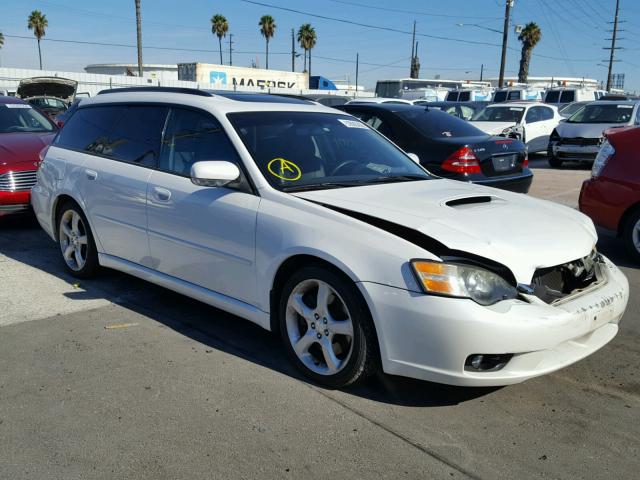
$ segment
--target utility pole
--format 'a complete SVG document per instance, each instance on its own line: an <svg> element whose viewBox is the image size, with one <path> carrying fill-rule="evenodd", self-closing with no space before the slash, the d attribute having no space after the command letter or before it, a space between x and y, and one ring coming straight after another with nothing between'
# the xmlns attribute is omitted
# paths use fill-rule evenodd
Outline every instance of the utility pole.
<svg viewBox="0 0 640 480"><path fill-rule="evenodd" d="M415 43L416 25L416 21L414 20L413 28L412 43L412 48L410 64L410 78L413 78L413 70L414 58L416 53L415 48Z"/></svg>
<svg viewBox="0 0 640 480"><path fill-rule="evenodd" d="M612 86L612 69L614 61L614 56L615 50L621 48L615 46L616 42L618 27L619 1L620 0L616 0L616 5L613 30L612 34L610 51L610 55L608 67L608 71L606 89L609 93Z"/></svg>
<svg viewBox="0 0 640 480"><path fill-rule="evenodd" d="M232 41L233 34L229 34L229 42L228 40L229 46L229 65L232 66L232 54L233 48L232 46L234 42Z"/></svg>
<svg viewBox="0 0 640 480"><path fill-rule="evenodd" d="M481 83L483 80L483 72L484 64L481 64L480 79Z"/></svg>
<svg viewBox="0 0 640 480"><path fill-rule="evenodd" d="M291 64L292 72L295 72L295 56L296 52L295 51L295 33L293 27L291 30Z"/></svg>
<svg viewBox="0 0 640 480"><path fill-rule="evenodd" d="M138 76L141 77L143 76L142 46L141 27L141 0L135 0L136 19L137 37L137 45L138 67Z"/></svg>
<svg viewBox="0 0 640 480"><path fill-rule="evenodd" d="M506 0L505 15L504 20L501 59L498 88L502 88L504 81L504 75L505 67L509 28L510 12L514 0Z"/></svg>
<svg viewBox="0 0 640 480"><path fill-rule="evenodd" d="M356 56L356 65L355 84L355 90L354 99L357 95L358 91L358 86L359 66L359 53L357 53Z"/></svg>

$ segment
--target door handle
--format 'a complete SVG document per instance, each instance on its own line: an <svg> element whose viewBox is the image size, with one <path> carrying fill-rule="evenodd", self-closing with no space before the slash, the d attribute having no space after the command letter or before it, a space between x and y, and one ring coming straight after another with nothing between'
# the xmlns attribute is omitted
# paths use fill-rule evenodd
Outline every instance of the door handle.
<svg viewBox="0 0 640 480"><path fill-rule="evenodd" d="M171 196L171 192L168 190L164 188L158 187L154 187L153 190L155 196L157 200L164 202L166 202L170 200Z"/></svg>
<svg viewBox="0 0 640 480"><path fill-rule="evenodd" d="M98 175L96 171L88 169L86 169L85 172L86 175L89 180L96 180Z"/></svg>

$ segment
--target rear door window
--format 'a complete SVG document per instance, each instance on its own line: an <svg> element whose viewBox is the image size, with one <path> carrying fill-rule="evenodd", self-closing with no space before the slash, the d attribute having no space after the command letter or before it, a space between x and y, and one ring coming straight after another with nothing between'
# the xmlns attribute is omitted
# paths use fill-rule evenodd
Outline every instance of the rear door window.
<svg viewBox="0 0 640 480"><path fill-rule="evenodd" d="M83 108L79 109L71 118L56 140L55 145L61 147L106 157L125 162L151 167L156 167L159 155L162 133L169 107L138 105L129 106L106 106Z"/></svg>
<svg viewBox="0 0 640 480"><path fill-rule="evenodd" d="M514 90L516 91L510 91L508 94L508 99L511 100L520 100L521 98L521 92L518 90Z"/></svg>
<svg viewBox="0 0 640 480"><path fill-rule="evenodd" d="M547 107L538 107L540 110L541 119L544 120L550 120L554 118L554 113L552 109Z"/></svg>
<svg viewBox="0 0 640 480"><path fill-rule="evenodd" d="M458 101L470 101L471 97L471 92L460 92L459 96Z"/></svg>
<svg viewBox="0 0 640 480"><path fill-rule="evenodd" d="M548 103L558 103L560 96L560 91L555 90L557 91L548 91L545 98L545 102Z"/></svg>

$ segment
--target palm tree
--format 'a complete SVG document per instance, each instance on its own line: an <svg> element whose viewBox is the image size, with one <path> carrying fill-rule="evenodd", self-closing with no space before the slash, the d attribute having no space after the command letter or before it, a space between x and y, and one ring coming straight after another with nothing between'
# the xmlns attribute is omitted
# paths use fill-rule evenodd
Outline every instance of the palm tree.
<svg viewBox="0 0 640 480"><path fill-rule="evenodd" d="M263 15L260 20L259 25L260 27L260 31L266 42L266 68L269 68L268 62L269 46L269 40L274 36L276 28L276 24L274 18L270 15Z"/></svg>
<svg viewBox="0 0 640 480"><path fill-rule="evenodd" d="M141 16L141 0L135 0L136 21L137 43L138 70L138 76L141 77L143 76L143 70L142 49Z"/></svg>
<svg viewBox="0 0 640 480"><path fill-rule="evenodd" d="M41 43L41 38L45 36L46 31L45 31L48 26L48 22L46 16L38 10L33 10L28 18L28 29L33 30L38 43L38 47L40 70L42 70L42 59L40 41Z"/></svg>
<svg viewBox="0 0 640 480"><path fill-rule="evenodd" d="M305 65L305 69L311 76L311 50L316 45L317 37L315 30L309 23L303 25L298 29L297 39L300 45L304 50ZM307 57L308 59L308 70L307 67Z"/></svg>
<svg viewBox="0 0 640 480"><path fill-rule="evenodd" d="M224 16L220 14L215 14L211 19L212 29L212 33L216 35L219 40L220 62L221 66L223 64L222 49L222 38L225 37L229 29L229 25L227 20Z"/></svg>
<svg viewBox="0 0 640 480"><path fill-rule="evenodd" d="M518 37L518 40L522 42L522 47L520 64L518 76L518 82L523 83L527 82L531 57L533 49L541 39L541 29L536 23L531 22L525 25Z"/></svg>

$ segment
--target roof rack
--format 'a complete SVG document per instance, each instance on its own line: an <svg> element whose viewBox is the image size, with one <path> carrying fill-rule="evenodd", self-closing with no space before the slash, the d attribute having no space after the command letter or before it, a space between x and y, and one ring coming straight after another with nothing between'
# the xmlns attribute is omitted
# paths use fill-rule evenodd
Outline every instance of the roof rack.
<svg viewBox="0 0 640 480"><path fill-rule="evenodd" d="M154 92L177 93L186 94L209 97L215 96L209 92L193 88L173 87L151 86L148 87L142 86L140 87L128 87L109 89L101 90L97 95L115 93L138 92Z"/></svg>

